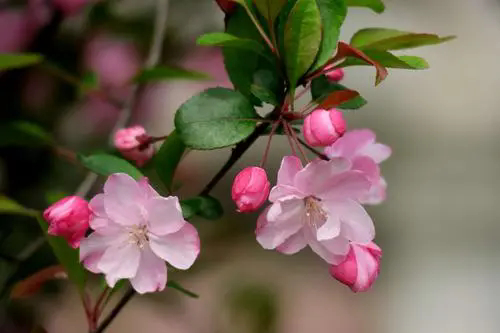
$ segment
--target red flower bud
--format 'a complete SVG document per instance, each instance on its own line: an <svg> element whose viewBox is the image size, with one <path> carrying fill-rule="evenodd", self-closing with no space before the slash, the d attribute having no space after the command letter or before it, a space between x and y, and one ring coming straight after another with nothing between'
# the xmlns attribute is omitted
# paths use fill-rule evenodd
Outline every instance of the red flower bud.
<svg viewBox="0 0 500 333"><path fill-rule="evenodd" d="M259 167L248 167L244 169L235 177L232 188L232 200L236 203L239 212L251 212L257 210L267 199L270 189L270 183L267 178L265 170Z"/></svg>
<svg viewBox="0 0 500 333"><path fill-rule="evenodd" d="M329 146L345 133L347 125L341 112L335 109L327 110L319 109L314 111L304 119L303 134L306 141L310 146Z"/></svg>
<svg viewBox="0 0 500 333"><path fill-rule="evenodd" d="M154 147L146 141L149 137L146 133L145 129L141 126L132 126L134 127L124 128L119 130L115 133L114 140L115 147L127 158L133 161L135 161L138 166L143 166L151 159L154 154Z"/></svg>
<svg viewBox="0 0 500 333"><path fill-rule="evenodd" d="M333 82L337 82L341 81L344 77L345 73L343 69L342 68L338 68L338 69L328 71L325 75L328 79L328 80Z"/></svg>

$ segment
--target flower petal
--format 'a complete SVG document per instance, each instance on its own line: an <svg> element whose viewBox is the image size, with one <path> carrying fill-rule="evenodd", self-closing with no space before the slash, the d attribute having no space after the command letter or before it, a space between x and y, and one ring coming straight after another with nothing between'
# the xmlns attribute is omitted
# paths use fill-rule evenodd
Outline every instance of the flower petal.
<svg viewBox="0 0 500 333"><path fill-rule="evenodd" d="M376 137L374 132L368 129L360 129L356 130L352 130L345 133L343 137L339 138L335 143L325 149L325 153L329 158L338 157L352 158L354 156L359 155L358 151L362 149L368 145L375 142Z"/></svg>
<svg viewBox="0 0 500 333"><path fill-rule="evenodd" d="M298 252L308 245L304 237L303 232L299 232L295 234L286 239L284 243L283 243L275 249L283 254L287 254L289 255L294 254Z"/></svg>
<svg viewBox="0 0 500 333"><path fill-rule="evenodd" d="M115 222L122 225L139 225L145 222L145 218L140 206L144 201L144 197L138 183L128 175L120 173L110 175L104 186L104 206L108 217Z"/></svg>
<svg viewBox="0 0 500 333"><path fill-rule="evenodd" d="M346 200L336 204L336 210L342 222L341 232L342 236L353 242L356 242L362 244L366 244L373 240L375 236L375 228L372 219L360 204L352 200Z"/></svg>
<svg viewBox="0 0 500 333"><path fill-rule="evenodd" d="M284 243L288 238L301 230L303 226L303 219L305 214L303 200L294 199L283 202L277 202L262 212L258 219L256 231L257 240L264 249L274 249Z"/></svg>
<svg viewBox="0 0 500 333"><path fill-rule="evenodd" d="M294 185L294 178L297 173L302 169L302 164L299 158L295 156L285 156L282 160L280 168L278 172L277 183L279 185Z"/></svg>
<svg viewBox="0 0 500 333"><path fill-rule="evenodd" d="M296 174L295 179L295 185L299 190L308 195L314 195L322 191L329 187L328 183L333 177L349 170L351 166L351 164L349 160L342 158L335 158L328 161L317 159L312 161L303 169Z"/></svg>
<svg viewBox="0 0 500 333"><path fill-rule="evenodd" d="M200 242L197 230L191 224L186 222L180 230L174 233L161 236L150 234L150 245L153 252L158 256L173 266L179 269L187 269L192 266L200 251Z"/></svg>
<svg viewBox="0 0 500 333"><path fill-rule="evenodd" d="M105 250L109 247L119 243L127 240L128 235L124 233L120 234L110 234L104 235L94 232L87 237L81 240L79 248L79 254L80 260L89 271L96 273L100 273L101 271L97 266L97 265L103 254Z"/></svg>
<svg viewBox="0 0 500 333"><path fill-rule="evenodd" d="M98 269L105 274L106 281L110 287L114 287L117 281L121 279L128 279L133 278L136 274L139 266L140 256L140 251L138 245L125 239L125 241L108 247L104 252L97 266Z"/></svg>
<svg viewBox="0 0 500 333"><path fill-rule="evenodd" d="M295 198L300 199L304 198L306 196L296 188L294 186L286 185L278 185L274 187L273 187L269 195L269 201L274 202L278 201L279 200L287 200Z"/></svg>
<svg viewBox="0 0 500 333"><path fill-rule="evenodd" d="M323 200L355 199L360 198L368 192L371 186L371 184L367 177L359 171L348 171L343 173L330 178L331 179L324 179L323 184L317 186L315 195Z"/></svg>
<svg viewBox="0 0 500 333"><path fill-rule="evenodd" d="M149 199L145 206L148 213L148 225L150 232L151 232L159 236L173 233L178 231L186 222L183 217L181 207L177 197L172 196L170 197L157 197Z"/></svg>
<svg viewBox="0 0 500 333"><path fill-rule="evenodd" d="M392 149L388 146L383 144L378 143L375 143L364 146L362 149L359 150L358 155L362 155L367 156L371 158L378 164L384 161L388 158L389 158L392 153Z"/></svg>
<svg viewBox="0 0 500 333"><path fill-rule="evenodd" d="M371 157L363 156L359 156L352 159L352 169L362 172L371 182L377 182L380 177L380 169L378 165Z"/></svg>
<svg viewBox="0 0 500 333"><path fill-rule="evenodd" d="M165 262L154 254L148 246L141 250L141 256L139 266L137 270L137 274L130 281L133 287L138 293L143 294L149 292L161 291L165 288L167 280L167 270Z"/></svg>
<svg viewBox="0 0 500 333"><path fill-rule="evenodd" d="M147 177L143 177L139 180L138 184L141 191L145 199L148 199L161 196L156 192L156 190L149 184L149 180Z"/></svg>
<svg viewBox="0 0 500 333"><path fill-rule="evenodd" d="M328 219L321 227L317 229L316 233L316 237L318 241L328 240L338 236L341 230L341 222L338 216L335 211L327 207L328 209ZM326 207L326 201L325 204Z"/></svg>
<svg viewBox="0 0 500 333"><path fill-rule="evenodd" d="M360 203L365 204L373 205L377 205L381 203L386 200L387 194L386 195L387 187L387 183L383 177L380 177L377 183L372 184L372 185L369 191L365 195L360 198Z"/></svg>
<svg viewBox="0 0 500 333"><path fill-rule="evenodd" d="M106 212L104 206L104 194L101 193L96 195L91 199L89 203L89 207L93 214L96 216L102 217L106 217Z"/></svg>
<svg viewBox="0 0 500 333"><path fill-rule="evenodd" d="M307 242L313 251L329 264L338 264L342 262L347 254L349 250L349 244L348 240L342 237L335 237L335 238L323 241L318 241L314 232L311 228L304 228L304 235Z"/></svg>

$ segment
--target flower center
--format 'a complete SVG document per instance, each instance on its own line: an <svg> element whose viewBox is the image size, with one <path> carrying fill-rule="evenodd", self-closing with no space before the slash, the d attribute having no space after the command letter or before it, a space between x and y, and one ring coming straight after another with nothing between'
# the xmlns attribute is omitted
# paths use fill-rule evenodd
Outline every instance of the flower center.
<svg viewBox="0 0 500 333"><path fill-rule="evenodd" d="M147 226L145 225L137 226L139 225L133 225L129 230L129 242L133 244L136 244L139 248L143 248L145 244L149 241Z"/></svg>
<svg viewBox="0 0 500 333"><path fill-rule="evenodd" d="M321 200L313 196L305 197L305 216L307 225L317 230L327 220L328 216L327 212L324 209L321 204Z"/></svg>

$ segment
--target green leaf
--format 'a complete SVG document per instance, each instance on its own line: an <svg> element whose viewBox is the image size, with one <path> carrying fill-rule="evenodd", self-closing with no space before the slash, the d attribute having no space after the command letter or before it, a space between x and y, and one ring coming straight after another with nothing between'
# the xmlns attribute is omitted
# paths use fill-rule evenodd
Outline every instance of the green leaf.
<svg viewBox="0 0 500 333"><path fill-rule="evenodd" d="M0 147L9 146L40 146L50 144L52 140L51 136L42 128L36 124L22 121L16 121L0 125Z"/></svg>
<svg viewBox="0 0 500 333"><path fill-rule="evenodd" d="M239 49L247 51L251 51L263 56L273 62L273 59L269 57L268 53L265 52L266 50L264 46L260 43L252 39L244 38L240 38L236 36L232 35L228 33L217 32L215 33L210 33L200 36L197 40L197 45L208 46L219 46Z"/></svg>
<svg viewBox="0 0 500 333"><path fill-rule="evenodd" d="M192 70L183 69L183 68L163 66L159 66L157 67L144 69L134 78L134 82L141 83L170 80L177 80L181 79L188 80L205 80L210 78L210 76L204 73Z"/></svg>
<svg viewBox="0 0 500 333"><path fill-rule="evenodd" d="M5 53L0 55L0 71L30 66L41 62L43 59L42 55L33 53Z"/></svg>
<svg viewBox="0 0 500 333"><path fill-rule="evenodd" d="M366 55L381 65L387 68L409 69L416 70L420 70L429 68L429 64L427 63L425 59L415 56L396 56L387 51L366 50L365 53ZM349 57L343 62L336 67L344 67L364 65L370 65L365 62L359 59Z"/></svg>
<svg viewBox="0 0 500 333"><path fill-rule="evenodd" d="M0 214L15 214L31 216L38 216L38 212L34 210L25 207L21 205L15 201L3 195L0 195Z"/></svg>
<svg viewBox="0 0 500 333"><path fill-rule="evenodd" d="M336 49L341 27L347 14L347 7L345 4L344 0L316 0L320 11L322 23L322 28L323 34L320 48L313 69L317 69L326 63L331 57L335 50Z"/></svg>
<svg viewBox="0 0 500 333"><path fill-rule="evenodd" d="M296 84L300 77L306 73L313 63L320 47L321 41L321 18L319 9L316 0L298 0L289 15L285 28L284 42L286 70L291 87L292 95Z"/></svg>
<svg viewBox="0 0 500 333"><path fill-rule="evenodd" d="M222 206L218 200L210 196L201 196L183 200L181 202L181 206L183 210L183 215L186 220L196 215L204 218L210 220L216 220L220 218L223 214L223 210Z"/></svg>
<svg viewBox="0 0 500 333"><path fill-rule="evenodd" d="M319 77L312 80L311 87L311 94L313 99L319 103L323 101L332 93L338 91L342 91L349 90L348 88L342 85L335 82L330 82L326 76L323 75ZM358 109L365 105L367 102L364 98L358 95L358 96L352 99L337 106L338 109L344 109L348 110L353 109Z"/></svg>
<svg viewBox="0 0 500 333"><path fill-rule="evenodd" d="M288 0L253 0L257 8L263 17L267 19L268 21L273 22L279 14L281 10L287 1Z"/></svg>
<svg viewBox="0 0 500 333"><path fill-rule="evenodd" d="M253 82L251 86L251 90L252 94L263 102L268 103L272 105L278 106L282 98L281 94L283 91L283 81L276 78L271 71L265 70L258 70L254 75Z"/></svg>
<svg viewBox="0 0 500 333"><path fill-rule="evenodd" d="M92 171L100 175L108 176L114 173L125 173L137 180L138 180L144 176L137 168L127 161L121 158L117 157L113 155L105 154L97 154L86 156L80 155L79 159L83 165Z"/></svg>
<svg viewBox="0 0 500 333"><path fill-rule="evenodd" d="M172 192L172 185L174 177L175 171L183 155L186 148L180 137L174 129L170 134L166 140L165 140L157 153L154 158L154 165L157 173L160 178L167 188Z"/></svg>
<svg viewBox="0 0 500 333"><path fill-rule="evenodd" d="M99 88L99 79L97 73L93 72L88 72L86 73L85 73L81 81L81 83L79 87L79 92L82 96L83 95L91 91L93 91Z"/></svg>
<svg viewBox="0 0 500 333"><path fill-rule="evenodd" d="M70 280L75 283L81 293L83 293L85 285L86 275L84 270L79 261L79 255L78 250L71 248L63 238L47 235L48 224L39 215L37 218L39 224L47 238L48 241L58 261L64 266Z"/></svg>
<svg viewBox="0 0 500 333"><path fill-rule="evenodd" d="M377 13L381 13L385 10L385 6L383 2L380 0L346 0L346 2L347 6L354 7L366 7L372 9L373 11Z"/></svg>
<svg viewBox="0 0 500 333"><path fill-rule="evenodd" d="M418 33L414 33L384 28L367 28L358 31L353 36L350 43L353 46L363 50L377 50L381 51L407 49L428 45L439 44L455 38L455 36L440 37L434 34Z"/></svg>
<svg viewBox="0 0 500 333"><path fill-rule="evenodd" d="M177 132L186 146L195 149L204 150L221 148L235 144L241 141L251 134L256 126L256 121L248 119L258 119L258 116L253 107L245 97L238 92L225 88L211 88L191 98L178 109L175 116L175 125Z"/></svg>

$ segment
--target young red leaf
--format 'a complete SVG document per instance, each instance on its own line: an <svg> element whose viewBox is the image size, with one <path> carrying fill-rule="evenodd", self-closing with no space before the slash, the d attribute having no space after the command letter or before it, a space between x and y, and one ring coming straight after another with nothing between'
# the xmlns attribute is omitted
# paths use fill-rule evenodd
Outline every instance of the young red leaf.
<svg viewBox="0 0 500 333"><path fill-rule="evenodd" d="M41 270L27 278L15 284L10 294L10 298L13 299L27 298L36 294L45 283L50 280L57 279L66 279L67 275L64 269L61 265L54 265Z"/></svg>
<svg viewBox="0 0 500 333"><path fill-rule="evenodd" d="M328 110L330 109L338 106L359 96L359 94L357 91L349 90L338 90L340 91L335 91L328 95L318 106L319 109L323 109Z"/></svg>

